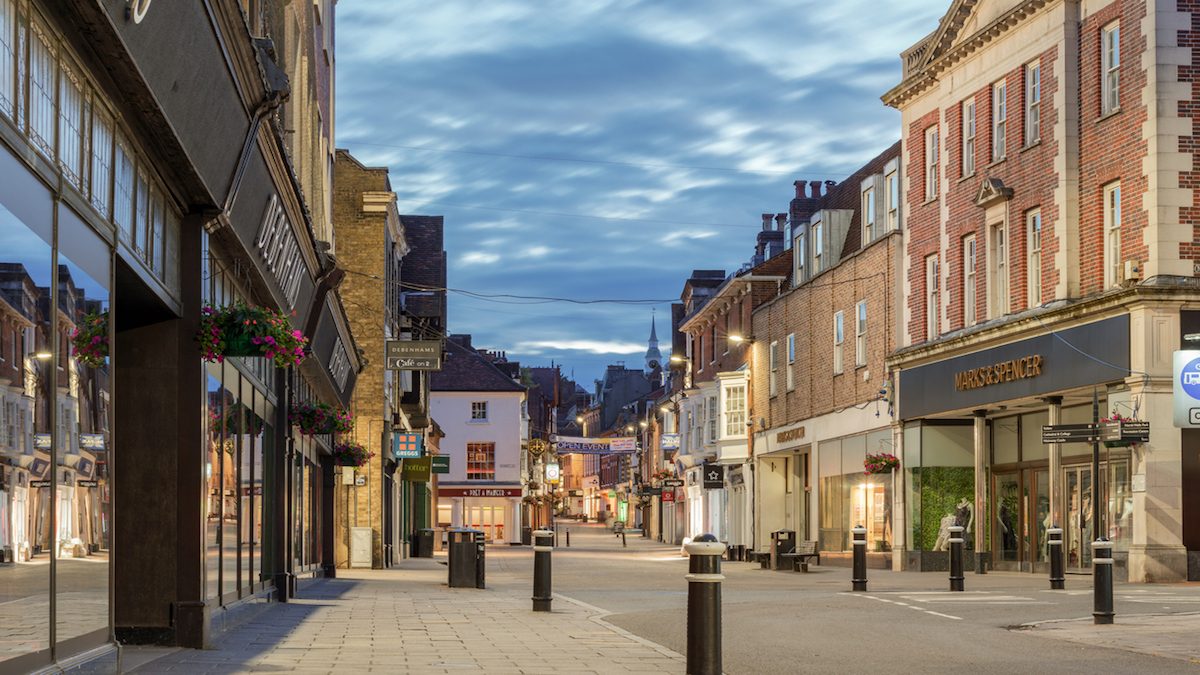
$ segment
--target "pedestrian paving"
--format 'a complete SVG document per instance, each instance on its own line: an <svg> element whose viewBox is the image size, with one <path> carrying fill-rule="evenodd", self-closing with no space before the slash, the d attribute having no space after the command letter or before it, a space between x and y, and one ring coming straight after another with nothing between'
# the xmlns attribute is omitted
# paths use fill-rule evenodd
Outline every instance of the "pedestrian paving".
<svg viewBox="0 0 1200 675"><path fill-rule="evenodd" d="M302 587L299 598L277 606L216 637L213 650L179 650L132 670L140 674L279 672L316 673L386 672L391 673L683 673L683 656L604 622L602 610L558 596L550 613L531 612L532 553L525 549L497 550L497 564L488 564L488 589L451 589L446 586L447 568L436 559L412 559L391 570L339 570L337 579L319 579Z"/></svg>
<svg viewBox="0 0 1200 675"><path fill-rule="evenodd" d="M1043 622L1024 627L1039 637L1052 638L1093 646L1119 649L1132 652L1182 660L1195 664L1200 664L1200 649L1195 638L1200 632L1200 613L1181 614L1134 614L1118 616L1113 625L1095 625L1091 618L1063 621Z"/></svg>

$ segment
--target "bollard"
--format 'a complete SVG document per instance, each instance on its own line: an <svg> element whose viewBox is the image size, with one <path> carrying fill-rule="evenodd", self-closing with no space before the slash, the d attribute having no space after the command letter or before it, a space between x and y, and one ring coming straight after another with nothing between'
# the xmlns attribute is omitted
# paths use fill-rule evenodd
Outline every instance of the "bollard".
<svg viewBox="0 0 1200 675"><path fill-rule="evenodd" d="M626 534L624 530L622 530L621 535L623 548L627 547L626 538Z"/></svg>
<svg viewBox="0 0 1200 675"><path fill-rule="evenodd" d="M721 583L725 577L720 573L720 561L726 547L713 534L703 534L684 546L689 556L688 593L686 672L690 675L718 675L722 674Z"/></svg>
<svg viewBox="0 0 1200 675"><path fill-rule="evenodd" d="M552 595L551 558L554 533L548 530L538 530L534 533L534 567L532 604L534 612L551 612Z"/></svg>
<svg viewBox="0 0 1200 675"><path fill-rule="evenodd" d="M867 591L866 552L866 529L860 525L852 528L853 538L853 552L852 591Z"/></svg>
<svg viewBox="0 0 1200 675"><path fill-rule="evenodd" d="M950 591L964 591L963 560L963 552L964 540L962 536L964 528L956 525L948 527L949 535L949 573Z"/></svg>
<svg viewBox="0 0 1200 675"><path fill-rule="evenodd" d="M1050 527L1046 532L1048 538L1047 542L1050 561L1050 589L1055 590L1065 590L1065 576L1063 542L1063 529L1056 527Z"/></svg>
<svg viewBox="0 0 1200 675"><path fill-rule="evenodd" d="M554 534L554 540L553 544L555 548L559 546L559 531L556 523L553 530Z"/></svg>
<svg viewBox="0 0 1200 675"><path fill-rule="evenodd" d="M1112 554L1113 542L1101 537L1092 543L1093 551L1093 563L1094 607L1093 616L1095 625L1112 624L1114 620L1113 601L1113 561Z"/></svg>
<svg viewBox="0 0 1200 675"><path fill-rule="evenodd" d="M570 539L570 531L568 528L566 531L566 546L569 547L571 546Z"/></svg>

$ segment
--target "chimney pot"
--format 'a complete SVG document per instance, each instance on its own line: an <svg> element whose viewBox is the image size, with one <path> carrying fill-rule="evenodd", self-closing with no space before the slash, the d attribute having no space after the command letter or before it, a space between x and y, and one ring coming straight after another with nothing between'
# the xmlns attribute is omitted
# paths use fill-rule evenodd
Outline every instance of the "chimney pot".
<svg viewBox="0 0 1200 675"><path fill-rule="evenodd" d="M819 180L809 181L811 192L811 196L814 198L818 198L822 196L822 181Z"/></svg>
<svg viewBox="0 0 1200 675"><path fill-rule="evenodd" d="M782 232L784 231L787 219L787 213L779 213L775 215L776 230Z"/></svg>
<svg viewBox="0 0 1200 675"><path fill-rule="evenodd" d="M766 213L765 212L762 216L762 230L766 231L771 229L772 214Z"/></svg>
<svg viewBox="0 0 1200 675"><path fill-rule="evenodd" d="M798 180L794 181L795 193L795 198L802 199L806 197L806 181Z"/></svg>

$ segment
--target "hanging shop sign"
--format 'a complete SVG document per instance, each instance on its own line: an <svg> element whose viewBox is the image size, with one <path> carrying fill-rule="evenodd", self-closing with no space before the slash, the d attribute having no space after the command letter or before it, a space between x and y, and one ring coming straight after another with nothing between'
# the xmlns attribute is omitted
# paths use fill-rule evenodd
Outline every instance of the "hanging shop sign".
<svg viewBox="0 0 1200 675"><path fill-rule="evenodd" d="M424 456L423 439L422 433L393 433L392 442L392 453L394 459L414 459Z"/></svg>
<svg viewBox="0 0 1200 675"><path fill-rule="evenodd" d="M579 489L572 489L568 491L569 496L576 497L583 497L583 490Z"/></svg>
<svg viewBox="0 0 1200 675"><path fill-rule="evenodd" d="M429 482L431 477L431 465L430 458L426 457L417 459L404 459L401 469L402 479L412 482Z"/></svg>
<svg viewBox="0 0 1200 675"><path fill-rule="evenodd" d="M47 433L36 433L34 436L34 447L37 449L50 449L52 446L51 434Z"/></svg>
<svg viewBox="0 0 1200 675"><path fill-rule="evenodd" d="M550 463L545 465L545 479L547 483L556 484L560 482L561 474L561 469L559 463Z"/></svg>
<svg viewBox="0 0 1200 675"><path fill-rule="evenodd" d="M680 434L676 433L665 433L661 435L660 448L663 450L678 450L680 447Z"/></svg>
<svg viewBox="0 0 1200 675"><path fill-rule="evenodd" d="M414 340L387 340L385 346L385 367L389 370L409 370L432 371L441 369L441 361L443 346L441 341L437 340L418 341Z"/></svg>
<svg viewBox="0 0 1200 675"><path fill-rule="evenodd" d="M680 478L666 478L668 479L663 479L662 483L664 487L669 487L671 488L684 486L684 480Z"/></svg>
<svg viewBox="0 0 1200 675"><path fill-rule="evenodd" d="M448 474L450 469L450 457L446 455L439 456L430 456L432 474Z"/></svg>
<svg viewBox="0 0 1200 675"><path fill-rule="evenodd" d="M1004 401L1045 395L1066 390L1121 380L1129 374L1129 318L1126 314L1037 336L920 366L901 369L899 378L897 410L900 419L910 419L957 410L968 410Z"/></svg>
<svg viewBox="0 0 1200 675"><path fill-rule="evenodd" d="M82 488L94 488L98 487L98 481L93 479L81 479L76 482L76 486Z"/></svg>
<svg viewBox="0 0 1200 675"><path fill-rule="evenodd" d="M675 502L675 488L663 488L661 496L661 501L665 503L671 502Z"/></svg>
<svg viewBox="0 0 1200 675"><path fill-rule="evenodd" d="M1200 350L1180 350L1173 353L1173 425L1178 428L1200 428Z"/></svg>
<svg viewBox="0 0 1200 675"><path fill-rule="evenodd" d="M703 488L708 489L719 489L724 487L724 466L706 462L703 466Z"/></svg>
<svg viewBox="0 0 1200 675"><path fill-rule="evenodd" d="M552 436L551 440L556 446L557 454L576 454L609 455L632 454L636 452L636 441L635 437L591 438L560 436Z"/></svg>
<svg viewBox="0 0 1200 675"><path fill-rule="evenodd" d="M439 487L438 491L439 497L460 497L475 498L498 497L522 497L522 488L518 487L473 488L457 487Z"/></svg>
<svg viewBox="0 0 1200 675"><path fill-rule="evenodd" d="M105 448L104 435L96 433L80 433L79 438L80 448L89 451L103 451Z"/></svg>

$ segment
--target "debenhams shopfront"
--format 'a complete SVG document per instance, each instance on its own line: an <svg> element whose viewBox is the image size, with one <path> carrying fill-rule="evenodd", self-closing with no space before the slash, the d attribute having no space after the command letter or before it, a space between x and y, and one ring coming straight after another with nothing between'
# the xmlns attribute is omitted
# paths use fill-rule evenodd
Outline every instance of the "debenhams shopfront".
<svg viewBox="0 0 1200 675"><path fill-rule="evenodd" d="M1144 375L1147 352L1152 359L1160 346L1144 336L1162 330L1154 326L1157 310L1143 308L1127 312L1113 301L1105 306L1026 318L993 328L899 351L891 360L897 388L902 466L897 511L902 515L894 564L907 569L946 570L950 526L964 526L969 568L984 564L993 569L1038 572L1048 571L1047 528L1063 527L1067 571L1086 572L1091 568L1091 543L1100 533L1115 542L1116 576L1133 580L1178 580L1186 574L1186 554L1179 544L1178 519L1172 532L1161 528L1151 502L1168 497L1178 504L1178 478L1172 483L1162 462L1179 462L1179 432L1170 427L1169 349L1162 381ZM1119 417L1154 421L1150 443L1100 448L1099 474L1094 474L1090 443L1043 444L1042 426L1052 424L1091 424L1095 394L1101 420ZM1093 521L1092 499L1099 499L1101 530ZM1141 367L1131 370L1131 353Z"/></svg>
<svg viewBox="0 0 1200 675"><path fill-rule="evenodd" d="M25 672L94 656L112 660L116 640L202 647L222 609L251 597L286 596L297 576L318 573L331 558L327 439L293 439L286 414L289 401L310 398L344 406L360 363L333 285L332 265L319 252L275 132L264 115L253 122L245 95L272 95L236 4L163 3L134 18L126 2L76 3L63 15L37 0L0 0L0 672ZM267 358L249 357L204 364L195 340L203 304L220 305L237 298L285 312L310 341L311 352L298 367L275 368Z"/></svg>

